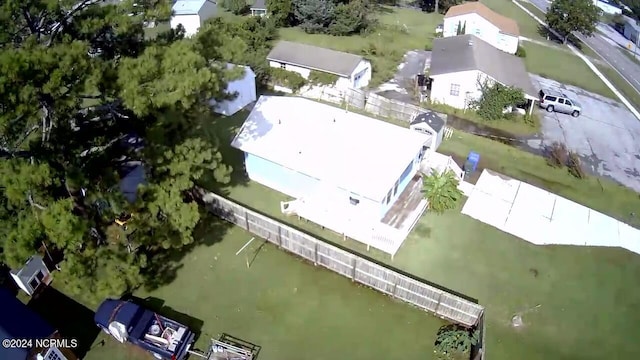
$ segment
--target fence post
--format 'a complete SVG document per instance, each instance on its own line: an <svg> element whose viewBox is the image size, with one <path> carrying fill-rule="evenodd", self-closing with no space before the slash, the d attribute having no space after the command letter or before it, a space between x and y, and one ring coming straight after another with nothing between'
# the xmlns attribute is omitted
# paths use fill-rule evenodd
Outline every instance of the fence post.
<svg viewBox="0 0 640 360"><path fill-rule="evenodd" d="M314 265L316 265L317 267L318 259L318 241L315 241L314 254Z"/></svg>
<svg viewBox="0 0 640 360"><path fill-rule="evenodd" d="M437 303L436 307L434 311L435 314L438 315L438 311L440 306L442 297L444 293L442 292L440 292Z"/></svg>
<svg viewBox="0 0 640 360"><path fill-rule="evenodd" d="M392 296L395 298L397 298L396 292L397 288L397 279L395 283L394 281Z"/></svg>
<svg viewBox="0 0 640 360"><path fill-rule="evenodd" d="M277 240L278 238L278 248L282 248L282 226L278 224L278 235Z"/></svg>
<svg viewBox="0 0 640 360"><path fill-rule="evenodd" d="M247 231L251 231L249 230L249 226L248 211L247 210L244 211L245 223L245 228Z"/></svg>
<svg viewBox="0 0 640 360"><path fill-rule="evenodd" d="M352 276L352 281L355 281L356 277L357 257L353 257L353 261Z"/></svg>

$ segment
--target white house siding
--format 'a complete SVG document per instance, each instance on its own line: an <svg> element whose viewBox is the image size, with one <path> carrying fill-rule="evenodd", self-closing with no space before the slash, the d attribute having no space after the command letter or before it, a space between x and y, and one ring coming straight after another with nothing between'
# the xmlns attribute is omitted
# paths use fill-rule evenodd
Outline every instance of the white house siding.
<svg viewBox="0 0 640 360"><path fill-rule="evenodd" d="M200 21L200 17L197 15L176 15L171 18L170 24L172 29L177 28L178 24L182 24L185 30L185 36L189 37L195 35L201 25Z"/></svg>
<svg viewBox="0 0 640 360"><path fill-rule="evenodd" d="M359 88L366 87L369 83L371 79L371 63L363 59L358 65L353 72L350 77L344 77L340 76L336 82L335 87L341 90L345 90L349 88ZM280 68L289 71L295 72L299 74L305 79L309 79L312 69L275 61L270 61L269 63L271 68Z"/></svg>
<svg viewBox="0 0 640 360"><path fill-rule="evenodd" d="M448 105L459 109L463 109L467 107L470 100L478 99L481 95L478 85L488 78L485 73L476 70L453 73L439 75L430 77L433 79L431 93L430 97L432 102ZM454 87L451 85L459 85L459 87Z"/></svg>
<svg viewBox="0 0 640 360"><path fill-rule="evenodd" d="M315 195L321 195L316 198L318 202L322 201L326 205L336 208L353 206L357 208L357 212L358 216L369 217L379 221L380 208L381 204L377 201L366 198L332 185L326 181L322 181L257 156L245 153L245 167L248 177L252 180L296 199L310 199ZM350 200L350 196L360 201L357 205L351 205Z"/></svg>
<svg viewBox="0 0 640 360"><path fill-rule="evenodd" d="M443 37L457 36L458 23L465 25L465 34L473 34L497 48L508 53L513 54L517 51L519 40L517 36L502 33L499 28L479 15L474 13L470 13L453 17L449 17L444 20Z"/></svg>
<svg viewBox="0 0 640 360"><path fill-rule="evenodd" d="M311 71L310 69L294 65L283 63L282 63L275 61L270 61L269 63L271 68L280 68L288 71L295 72L301 75L303 78L308 79L310 75Z"/></svg>
<svg viewBox="0 0 640 360"><path fill-rule="evenodd" d="M595 0L594 0L594 4L604 12L611 15L622 14L622 9L611 5L601 1Z"/></svg>

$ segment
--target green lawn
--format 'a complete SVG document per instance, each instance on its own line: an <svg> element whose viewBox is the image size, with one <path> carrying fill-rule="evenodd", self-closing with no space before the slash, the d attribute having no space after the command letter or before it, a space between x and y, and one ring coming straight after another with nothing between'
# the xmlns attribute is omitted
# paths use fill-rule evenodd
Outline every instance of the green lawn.
<svg viewBox="0 0 640 360"><path fill-rule="evenodd" d="M615 87L616 89L620 91L625 98L633 105L636 110L640 111L640 93L626 80L614 69L607 65L601 65L597 64L596 66Z"/></svg>
<svg viewBox="0 0 640 360"><path fill-rule="evenodd" d="M532 245L454 211L441 216L426 213L392 262L386 254L373 250L367 252L364 246L354 241L343 241L341 236L304 221L282 215L279 208L280 201L287 199L284 195L245 179L223 190L227 196L256 210L329 241L362 253L406 271L478 299L487 308L488 348L490 359L576 359L631 358L640 351L640 344L626 336L637 329L640 315L636 310L640 297L640 289L636 285L640 272L640 258L624 250L614 249L551 246L541 247ZM545 188L609 214L628 220L630 211L638 212L638 194L609 181L592 178L583 181L575 180L563 170L549 168L543 159L483 138L457 132L442 147L442 151L461 157L473 150L481 153L481 165ZM204 135L228 139L241 124L245 114L205 123L202 130ZM508 325L514 313L526 310L539 304L539 308L524 315L525 327L516 331ZM242 155L231 148L224 152L237 168L241 170ZM640 225L637 216L631 223Z"/></svg>
<svg viewBox="0 0 640 360"><path fill-rule="evenodd" d="M617 98L601 79L597 77L593 71L578 57L570 52L529 42L523 42L523 46L526 51L525 63L528 71L559 82L576 86L588 91L595 93L614 99Z"/></svg>
<svg viewBox="0 0 640 360"><path fill-rule="evenodd" d="M520 35L534 40L543 41L547 41L545 34L539 30L539 24L532 18L509 0L481 0L481 2L494 11L500 14L516 21L519 25ZM527 5L531 6L533 5L521 2L522 5ZM540 18L544 20L544 17Z"/></svg>
<svg viewBox="0 0 640 360"><path fill-rule="evenodd" d="M312 265L267 243L259 252L248 269L245 254L252 256L264 241L257 239L238 256L234 254L253 236L239 228L233 228L220 238L200 238L199 242L216 244L197 246L180 260L183 266L171 284L150 293L137 293L138 298L150 296L164 301L164 306L193 318L192 323L202 323L201 334L195 347L204 350L212 337L218 338L221 333L226 333L261 346L259 360L313 359L322 360L337 358L376 359L382 355L400 359L430 359L437 330L444 322L418 309L392 299L368 288L357 285L342 276ZM119 344L107 338L105 347L96 344L107 336L101 334L85 360L132 360L151 358L143 352L131 346Z"/></svg>
<svg viewBox="0 0 640 360"><path fill-rule="evenodd" d="M393 77L404 54L410 50L430 48L435 32L436 26L442 22L442 14L430 14L415 10L399 8L381 7L378 13L379 27L366 36L353 36L343 37L318 34L307 34L297 28L285 28L280 30L280 39L310 44L361 55L363 55L372 61L373 73L371 87L377 86Z"/></svg>

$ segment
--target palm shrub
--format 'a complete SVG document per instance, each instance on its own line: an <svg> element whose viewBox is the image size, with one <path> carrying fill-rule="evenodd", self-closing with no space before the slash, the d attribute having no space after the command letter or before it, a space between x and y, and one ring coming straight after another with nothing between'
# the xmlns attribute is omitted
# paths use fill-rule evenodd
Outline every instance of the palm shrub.
<svg viewBox="0 0 640 360"><path fill-rule="evenodd" d="M456 325L449 325L441 327L438 332L434 346L434 352L438 359L447 360L469 359L472 347L478 344L480 335L477 329L473 330L464 328Z"/></svg>
<svg viewBox="0 0 640 360"><path fill-rule="evenodd" d="M429 209L437 214L441 214L447 210L456 208L463 195L462 191L458 189L459 181L454 172L450 170L439 172L435 170L432 170L431 175L423 177L423 189L425 196L429 203Z"/></svg>

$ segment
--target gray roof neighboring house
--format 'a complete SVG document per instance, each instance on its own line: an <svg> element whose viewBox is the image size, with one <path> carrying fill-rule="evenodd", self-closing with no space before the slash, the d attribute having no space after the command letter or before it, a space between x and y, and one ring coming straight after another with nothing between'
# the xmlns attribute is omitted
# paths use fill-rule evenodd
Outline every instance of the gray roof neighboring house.
<svg viewBox="0 0 640 360"><path fill-rule="evenodd" d="M265 0L256 0L254 4L250 7L250 10L267 10L266 4Z"/></svg>
<svg viewBox="0 0 640 360"><path fill-rule="evenodd" d="M429 76L434 76L465 71L479 70L505 86L511 86L522 89L525 94L536 99L538 94L534 89L522 59L514 55L509 54L498 49L474 35L468 34L457 36L435 39L433 44L431 64Z"/></svg>
<svg viewBox="0 0 640 360"><path fill-rule="evenodd" d="M267 60L294 65L309 69L333 74L344 77L350 77L353 72L358 65L364 58L361 56L320 47L305 44L286 41L279 41L267 56Z"/></svg>

